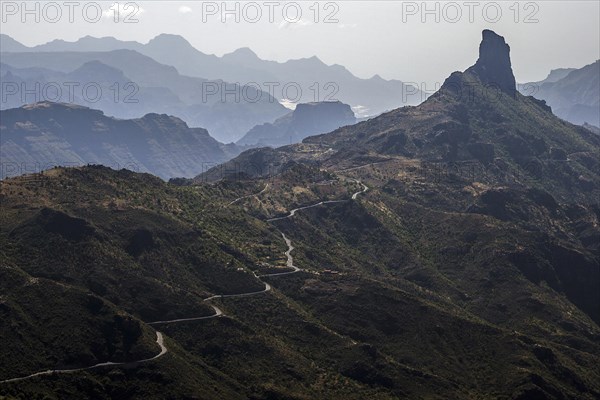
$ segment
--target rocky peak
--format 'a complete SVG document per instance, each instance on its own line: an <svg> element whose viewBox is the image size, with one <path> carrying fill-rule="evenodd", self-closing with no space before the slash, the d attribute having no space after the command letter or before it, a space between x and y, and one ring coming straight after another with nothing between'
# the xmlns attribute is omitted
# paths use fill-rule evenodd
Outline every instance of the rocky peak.
<svg viewBox="0 0 600 400"><path fill-rule="evenodd" d="M148 113L141 118L137 120L140 124L149 127L154 127L158 128L163 127L168 127L173 128L177 127L184 130L188 130L189 128L186 122L177 117L165 114L152 113Z"/></svg>
<svg viewBox="0 0 600 400"><path fill-rule="evenodd" d="M484 30L482 33L483 38L479 48L479 57L475 65L469 68L469 72L475 73L484 84L500 88L503 92L513 95L516 90L516 83L511 66L510 55L510 47L505 41L503 37L490 30Z"/></svg>
<svg viewBox="0 0 600 400"><path fill-rule="evenodd" d="M233 56L243 57L252 58L258 58L258 57L254 51L247 47L242 47L244 48L239 48L228 54L228 55Z"/></svg>
<svg viewBox="0 0 600 400"><path fill-rule="evenodd" d="M148 42L146 46L150 47L161 48L172 48L180 50L187 50L193 47L186 39L179 35L163 33L155 37Z"/></svg>
<svg viewBox="0 0 600 400"><path fill-rule="evenodd" d="M315 102L298 104L294 112L293 113L295 118L304 118L327 117L335 116L338 118L348 119L349 123L355 123L350 121L356 119L350 106L339 101L326 101L324 102Z"/></svg>
<svg viewBox="0 0 600 400"><path fill-rule="evenodd" d="M93 60L87 62L69 74L70 77L80 80L84 82L89 81L92 76L94 77L94 81L104 83L113 84L116 82L124 82L128 81L121 70L105 64L97 60Z"/></svg>

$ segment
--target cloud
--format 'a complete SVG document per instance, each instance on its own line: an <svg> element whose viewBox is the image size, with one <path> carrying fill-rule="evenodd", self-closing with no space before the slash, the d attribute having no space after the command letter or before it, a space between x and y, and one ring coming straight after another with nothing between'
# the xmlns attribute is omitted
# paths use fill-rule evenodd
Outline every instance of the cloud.
<svg viewBox="0 0 600 400"><path fill-rule="evenodd" d="M192 8L191 8L187 6L180 6L178 9L179 13L185 14L194 12L193 11Z"/></svg>
<svg viewBox="0 0 600 400"><path fill-rule="evenodd" d="M369 116L370 109L365 106L361 105L358 105L351 107L357 118L363 118Z"/></svg>
<svg viewBox="0 0 600 400"><path fill-rule="evenodd" d="M293 101L288 99L282 99L278 102L286 108L291 110L295 110L297 105L297 101Z"/></svg>

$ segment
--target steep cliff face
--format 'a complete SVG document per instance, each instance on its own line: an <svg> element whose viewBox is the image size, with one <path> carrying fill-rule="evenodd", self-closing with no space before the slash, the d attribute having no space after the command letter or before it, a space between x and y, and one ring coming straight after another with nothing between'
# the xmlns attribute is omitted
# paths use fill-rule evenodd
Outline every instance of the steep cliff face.
<svg viewBox="0 0 600 400"><path fill-rule="evenodd" d="M355 124L356 120L353 111L349 105L338 102L320 102L299 104L294 111L278 119L274 122L256 126L236 143L240 145L260 145L277 147L288 144L297 143L309 136L328 132L343 126Z"/></svg>
<svg viewBox="0 0 600 400"><path fill-rule="evenodd" d="M471 72L477 75L483 84L498 88L504 92L510 94L514 94L516 90L516 82L512 70L510 56L510 47L505 41L503 37L490 30L484 30L482 34L483 38L479 50L479 58L474 65L466 71Z"/></svg>

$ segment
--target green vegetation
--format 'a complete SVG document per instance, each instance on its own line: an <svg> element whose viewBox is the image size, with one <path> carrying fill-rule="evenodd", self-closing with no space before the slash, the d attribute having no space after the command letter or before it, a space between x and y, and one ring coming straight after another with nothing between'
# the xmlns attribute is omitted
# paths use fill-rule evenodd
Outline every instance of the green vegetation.
<svg viewBox="0 0 600 400"><path fill-rule="evenodd" d="M49 171L2 181L0 196L0 339L0 380L48 369L88 365L99 362L139 360L157 354L154 327L163 332L169 352L155 361L131 366L110 366L69 374L57 374L0 384L0 398L41 399L119 398L220 399L595 399L600 397L600 210L599 139L590 132L557 119L542 102L516 94L487 98L478 69L452 75L441 90L420 106L398 109L374 119L278 149L253 149L195 179L164 182L152 176L94 166ZM259 278L255 276L282 270L287 261L282 233L293 243L293 260L300 273ZM213 315L211 304L225 313L219 318L151 325L147 322ZM216 294L238 294L262 291L266 282L274 289L253 296L204 299ZM264 167L231 174L220 173L238 164ZM339 201L302 209L286 219L266 220L327 200ZM468 85L474 88L474 96L463 97L454 88Z"/></svg>
<svg viewBox="0 0 600 400"><path fill-rule="evenodd" d="M559 272L567 266L555 256L568 247L593 263L593 255L580 243L558 238L557 225L577 235L577 226L565 211L552 212L531 194L517 202L545 231L530 232L526 222L510 217L487 216L480 196L451 191L452 184L443 181L428 184L451 198L446 209L413 202L421 191L386 180L383 165L327 176L341 189L335 197L341 199L359 189L353 180L360 177L371 189L356 200L315 207L271 224L264 222L252 196L228 206L232 199L260 192L267 182L256 180L176 187L147 176L100 167L48 170L32 188L30 176L3 181L2 201L3 296L3 331L15 346L3 349L2 378L10 378L50 368L90 365L96 362L140 359L158 353L152 328L141 322L206 315L214 313L202 299L216 293L245 293L264 288L250 272L264 273L285 265L285 246L279 230L294 241L294 263L307 272L266 279L275 291L251 297L216 300L226 317L158 326L166 336L170 352L159 360L132 368L112 367L3 384L0 393L21 398L75 398L82 396L142 398L171 388L172 398L198 397L203 398L382 398L513 398L539 392L591 399L600 392L593 366L598 362L600 330L589 306L593 298L578 296L587 281L571 282ZM306 185L306 199L318 199L322 186L299 182L296 174L287 174L269 182L269 190L257 196L262 201L267 198L282 211L298 204L287 189ZM593 267L578 262L579 274L593 284ZM468 212L469 199L481 208ZM63 187L69 187L69 201L65 201ZM15 349L28 349L25 359Z"/></svg>

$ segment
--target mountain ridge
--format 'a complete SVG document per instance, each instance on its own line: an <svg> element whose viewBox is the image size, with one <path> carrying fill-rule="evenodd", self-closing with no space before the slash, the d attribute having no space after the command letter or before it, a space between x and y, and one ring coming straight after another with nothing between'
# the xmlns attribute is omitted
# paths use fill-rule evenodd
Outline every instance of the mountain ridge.
<svg viewBox="0 0 600 400"><path fill-rule="evenodd" d="M32 169L36 166L100 164L132 168L142 172L150 172L165 179L195 175L212 163L224 161L240 151L230 146L226 146L212 138L206 130L201 128L190 128L182 119L164 114L149 113L140 118L127 120L108 117L101 111L78 105L47 102L39 102L12 109L0 111L2 118L0 129L2 133L2 157L5 161L2 178L22 173L19 166L29 165ZM44 140L47 147L39 150L37 143Z"/></svg>
<svg viewBox="0 0 600 400"><path fill-rule="evenodd" d="M408 84L395 80L375 80L358 78L345 68L341 71L338 65L328 66L315 56L298 59L291 59L285 62L270 61L257 58L255 52L230 53L220 57L203 53L195 48L184 38L178 35L162 34L145 44L134 42L120 42L120 48L129 48L153 58L158 62L174 66L183 75L215 80L220 79L230 82L237 82L241 84L277 82L282 86L292 82L300 85L302 92L296 102L335 100L328 97L333 90L326 85L333 82L336 86L334 92L335 99L354 106L365 106L365 116L377 114L407 104L418 104L426 98L426 94ZM99 48L91 44L76 42L64 42L62 47L56 50L87 51ZM26 50L36 52L51 51L54 47L47 45L39 45ZM315 99L314 89L310 89L316 83L320 85L318 93L327 92ZM282 100L285 96L282 92L275 95L278 100ZM112 44L106 44L110 50L117 50ZM185 51L173 52L174 46ZM167 38L170 46L161 45ZM233 57L235 62L226 62ZM315 76L320 78L315 83Z"/></svg>

